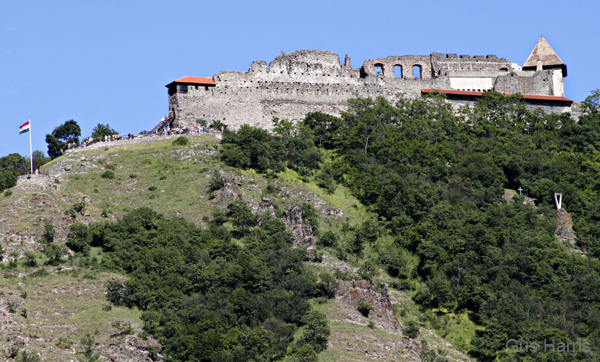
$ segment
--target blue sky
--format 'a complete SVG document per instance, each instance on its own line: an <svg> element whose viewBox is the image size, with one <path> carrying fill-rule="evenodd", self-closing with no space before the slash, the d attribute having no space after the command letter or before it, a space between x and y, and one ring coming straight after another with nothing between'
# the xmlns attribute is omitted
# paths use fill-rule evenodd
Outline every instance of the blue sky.
<svg viewBox="0 0 600 362"><path fill-rule="evenodd" d="M4 0L0 6L0 156L15 152L28 155L29 147L26 135L19 136L18 127L30 118L32 122L33 148L46 151L45 135L67 120L74 119L81 125L83 136L89 136L96 123L108 124L121 133L136 132L151 129L168 110L166 84L182 76L210 76L221 70L247 71L253 60L270 61L282 51L289 52L300 49L332 50L342 57L348 53L355 68L366 59L391 55L428 54L434 52L476 55L494 54L522 65L542 34L568 67L568 76L565 80L565 96L580 102L594 89L600 88L598 21L600 2L583 0L569 2L552 0L538 1L426 1L324 1L149 1L20 1Z"/></svg>

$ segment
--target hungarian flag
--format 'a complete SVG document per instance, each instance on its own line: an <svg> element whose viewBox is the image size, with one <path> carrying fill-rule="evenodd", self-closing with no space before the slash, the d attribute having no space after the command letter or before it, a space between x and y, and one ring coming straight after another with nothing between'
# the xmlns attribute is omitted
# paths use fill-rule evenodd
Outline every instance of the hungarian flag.
<svg viewBox="0 0 600 362"><path fill-rule="evenodd" d="M29 121L20 126L20 134L22 134L30 131L30 123Z"/></svg>

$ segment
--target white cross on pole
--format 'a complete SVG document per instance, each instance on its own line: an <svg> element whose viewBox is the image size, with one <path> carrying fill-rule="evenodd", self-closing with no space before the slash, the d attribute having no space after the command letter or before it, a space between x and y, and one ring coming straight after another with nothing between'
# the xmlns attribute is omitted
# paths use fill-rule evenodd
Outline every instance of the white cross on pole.
<svg viewBox="0 0 600 362"><path fill-rule="evenodd" d="M522 194L520 193L524 190L520 187L516 190L518 190L520 195Z"/></svg>

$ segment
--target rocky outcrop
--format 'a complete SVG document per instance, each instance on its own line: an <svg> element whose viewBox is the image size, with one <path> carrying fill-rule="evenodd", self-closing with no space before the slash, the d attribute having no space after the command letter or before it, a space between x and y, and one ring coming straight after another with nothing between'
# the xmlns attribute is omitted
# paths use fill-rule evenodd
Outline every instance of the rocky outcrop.
<svg viewBox="0 0 600 362"><path fill-rule="evenodd" d="M234 177L225 174L221 174L221 178L223 182L224 186L220 190L216 191L215 199L212 204L212 205L217 207L226 208L229 203L237 199L238 196L241 192L241 184L236 181Z"/></svg>
<svg viewBox="0 0 600 362"><path fill-rule="evenodd" d="M563 242L573 245L575 244L576 238L575 233L573 229L573 223L571 215L562 208L557 210L556 219L556 230L555 235Z"/></svg>
<svg viewBox="0 0 600 362"><path fill-rule="evenodd" d="M310 250L315 248L314 243L314 239L312 227L308 221L303 221L301 207L297 204L291 204L286 207L281 218L286 225L286 230L294 235L294 246L299 246Z"/></svg>
<svg viewBox="0 0 600 362"><path fill-rule="evenodd" d="M358 281L340 281L336 292L335 299L340 301L345 304L350 306L357 312L348 316L348 319L353 322L363 324L368 324L367 320L359 313L357 309L361 303L365 303L373 308L368 315L368 320L372 321L377 328L396 330L401 329L402 326L395 316L393 308L389 298L386 284L382 284L378 291L374 286L370 280L360 280Z"/></svg>
<svg viewBox="0 0 600 362"><path fill-rule="evenodd" d="M265 215L265 214L273 218L276 218L275 207L273 201L270 199L263 197L260 202L256 211L257 216L258 215Z"/></svg>

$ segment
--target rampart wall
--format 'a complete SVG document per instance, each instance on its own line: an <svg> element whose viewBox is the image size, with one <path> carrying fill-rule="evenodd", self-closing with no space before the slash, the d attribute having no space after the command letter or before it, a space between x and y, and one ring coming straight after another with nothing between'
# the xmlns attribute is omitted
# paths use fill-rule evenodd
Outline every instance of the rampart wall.
<svg viewBox="0 0 600 362"><path fill-rule="evenodd" d="M393 56L368 60L364 62L361 68L352 68L347 55L342 65L338 55L330 51L303 50L276 57L269 65L264 61L254 61L247 72L221 71L213 76L216 86L188 86L186 93L172 93L169 97L169 108L175 114L174 127L194 127L196 119L220 120L234 130L245 124L270 129L273 117L295 120L301 120L307 113L316 111L337 115L346 109L347 99L357 97L384 97L393 102L399 93L409 97L419 97L422 88L435 89L453 89L479 91L495 89L502 92L547 95L552 95L554 88L552 71L522 72L520 66L495 55L479 56L433 53L428 56Z"/></svg>

